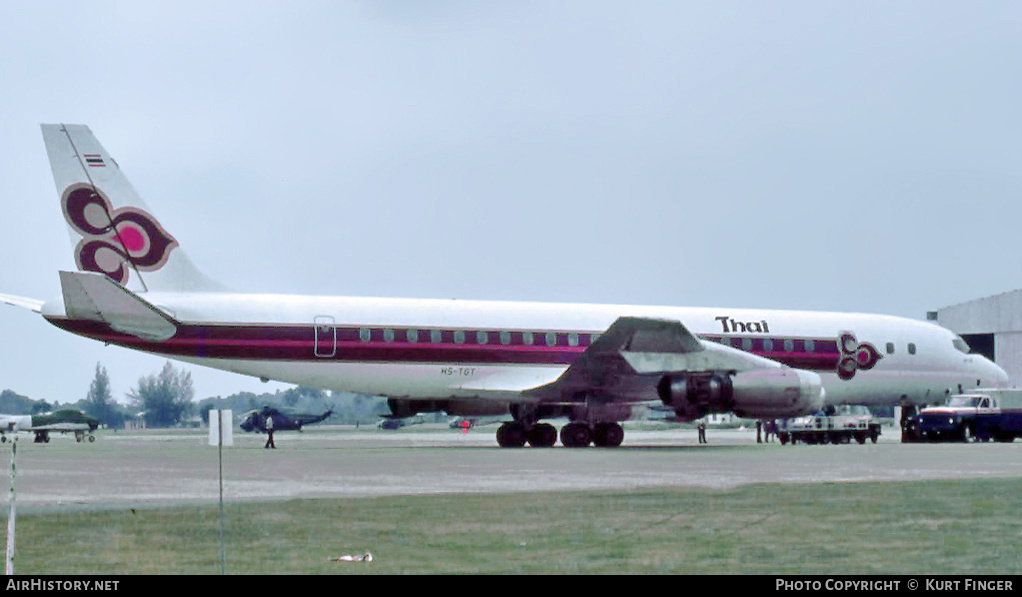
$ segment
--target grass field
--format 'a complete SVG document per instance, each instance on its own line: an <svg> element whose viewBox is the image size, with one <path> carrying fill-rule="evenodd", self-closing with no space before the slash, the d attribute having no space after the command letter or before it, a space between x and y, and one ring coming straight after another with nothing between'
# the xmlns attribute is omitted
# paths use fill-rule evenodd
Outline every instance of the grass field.
<svg viewBox="0 0 1022 597"><path fill-rule="evenodd" d="M268 503L235 502L226 505L227 574L365 574L442 573L550 574L571 573L790 574L1012 574L1022 573L1022 479L895 483L760 484L724 491L695 489L298 500ZM216 574L219 569L217 505L46 511L17 515L17 574ZM338 563L329 558L370 550L374 556L372 564Z"/></svg>

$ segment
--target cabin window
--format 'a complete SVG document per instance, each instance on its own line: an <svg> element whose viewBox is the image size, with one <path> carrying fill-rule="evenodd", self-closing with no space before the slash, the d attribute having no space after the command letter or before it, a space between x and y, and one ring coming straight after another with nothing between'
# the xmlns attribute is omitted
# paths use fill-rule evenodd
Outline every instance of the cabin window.
<svg viewBox="0 0 1022 597"><path fill-rule="evenodd" d="M567 337L568 339L568 344L571 346L578 346L579 342L579 335L576 333L569 333Z"/></svg>
<svg viewBox="0 0 1022 597"><path fill-rule="evenodd" d="M747 351L751 351L753 347L753 342L751 338L746 338L742 339L742 349Z"/></svg>
<svg viewBox="0 0 1022 597"><path fill-rule="evenodd" d="M533 345L534 341L534 337L532 332L527 331L522 333L523 344L528 345Z"/></svg>
<svg viewBox="0 0 1022 597"><path fill-rule="evenodd" d="M418 329L410 329L406 331L406 338L408 342L414 343L418 342Z"/></svg>
<svg viewBox="0 0 1022 597"><path fill-rule="evenodd" d="M487 344L488 340L488 332L484 331L477 331L476 336L477 343L481 345Z"/></svg>
<svg viewBox="0 0 1022 597"><path fill-rule="evenodd" d="M784 350L785 352L789 352L789 353L794 351L794 341L790 339L785 339L783 342Z"/></svg>
<svg viewBox="0 0 1022 597"><path fill-rule="evenodd" d="M769 338L763 340L763 350L766 351L772 351L773 349L773 340Z"/></svg>
<svg viewBox="0 0 1022 597"><path fill-rule="evenodd" d="M465 334L464 330L456 330L454 333L454 342L457 344L464 344L465 340Z"/></svg>
<svg viewBox="0 0 1022 597"><path fill-rule="evenodd" d="M895 346L893 342L890 342L886 343L886 350L887 354L894 354L895 350Z"/></svg>
<svg viewBox="0 0 1022 597"><path fill-rule="evenodd" d="M388 329L384 329L383 334L384 341L389 342L393 342L395 339L395 334L393 329L386 328Z"/></svg>
<svg viewBox="0 0 1022 597"><path fill-rule="evenodd" d="M359 333L360 340L363 342L369 342L371 339L371 329L367 328L360 328Z"/></svg>
<svg viewBox="0 0 1022 597"><path fill-rule="evenodd" d="M441 331L437 330L432 330L430 333L430 338L432 343L442 343L442 335Z"/></svg>
<svg viewBox="0 0 1022 597"><path fill-rule="evenodd" d="M555 346L557 342L557 337L556 333L552 332L547 332L545 336L547 346Z"/></svg>
<svg viewBox="0 0 1022 597"><path fill-rule="evenodd" d="M909 343L908 346L908 352L911 356L916 354L916 345L913 343Z"/></svg>
<svg viewBox="0 0 1022 597"><path fill-rule="evenodd" d="M804 341L804 348L805 352L815 352L815 343L813 339L808 339Z"/></svg>
<svg viewBox="0 0 1022 597"><path fill-rule="evenodd" d="M511 342L511 336L510 332L506 331L502 331L500 334L500 341L502 345L509 345Z"/></svg>

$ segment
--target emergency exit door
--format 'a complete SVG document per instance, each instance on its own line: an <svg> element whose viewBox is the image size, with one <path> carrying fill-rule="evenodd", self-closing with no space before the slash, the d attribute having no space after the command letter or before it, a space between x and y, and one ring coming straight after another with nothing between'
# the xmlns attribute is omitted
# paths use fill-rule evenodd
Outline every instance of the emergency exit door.
<svg viewBox="0 0 1022 597"><path fill-rule="evenodd" d="M335 321L332 316L321 315L314 318L315 339L314 344L314 352L316 357L326 358L333 357L336 353L336 330Z"/></svg>

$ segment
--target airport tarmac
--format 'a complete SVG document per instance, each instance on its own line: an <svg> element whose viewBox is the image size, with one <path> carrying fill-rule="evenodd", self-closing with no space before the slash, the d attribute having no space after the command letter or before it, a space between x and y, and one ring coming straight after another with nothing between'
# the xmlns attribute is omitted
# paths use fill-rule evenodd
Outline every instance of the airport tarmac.
<svg viewBox="0 0 1022 597"><path fill-rule="evenodd" d="M493 426L462 432L438 426L390 431L343 428L276 434L277 451L262 448L266 436L236 433L234 446L223 449L224 493L227 500L273 500L303 498L463 493L536 492L674 487L730 488L751 483L800 483L894 481L1022 476L1022 444L900 444L889 427L878 443L821 446L756 444L754 430L709 430L709 444L698 445L694 429L627 430L624 446L614 449L533 448L501 449L496 446ZM19 436L16 473L17 504L26 506L61 507L217 501L219 489L217 448L209 445L204 431L102 432L95 443L77 443L69 436L54 436L49 444L32 444L30 435ZM11 443L0 444L1 490L9 487Z"/></svg>

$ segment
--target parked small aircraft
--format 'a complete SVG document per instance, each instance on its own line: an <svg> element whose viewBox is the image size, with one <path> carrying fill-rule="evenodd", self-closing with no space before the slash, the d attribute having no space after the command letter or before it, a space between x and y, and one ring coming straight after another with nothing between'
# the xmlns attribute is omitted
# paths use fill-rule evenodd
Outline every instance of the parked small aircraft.
<svg viewBox="0 0 1022 597"><path fill-rule="evenodd" d="M465 430L480 426L507 422L511 418L508 416L477 416L473 417L457 417L448 422L451 429Z"/></svg>
<svg viewBox="0 0 1022 597"><path fill-rule="evenodd" d="M425 422L423 418L419 416L415 416L411 417L406 417L402 418L398 417L385 417L380 420L377 426L383 430L397 430L407 426L424 424Z"/></svg>
<svg viewBox="0 0 1022 597"><path fill-rule="evenodd" d="M34 443L48 443L50 431L65 433L73 432L77 442L82 442L87 436L90 443L96 441L93 433L98 427L98 420L87 415L77 410L66 409L39 415L12 415L0 414L0 443L8 441L5 434L9 432L26 431L35 433Z"/></svg>
<svg viewBox="0 0 1022 597"><path fill-rule="evenodd" d="M247 432L266 432L266 418L272 416L273 422L273 428L274 432L281 431L294 430L301 431L304 425L317 423L323 421L333 413L331 409L321 415L288 413L279 410L265 405L262 409L249 411L242 416L241 429Z"/></svg>

